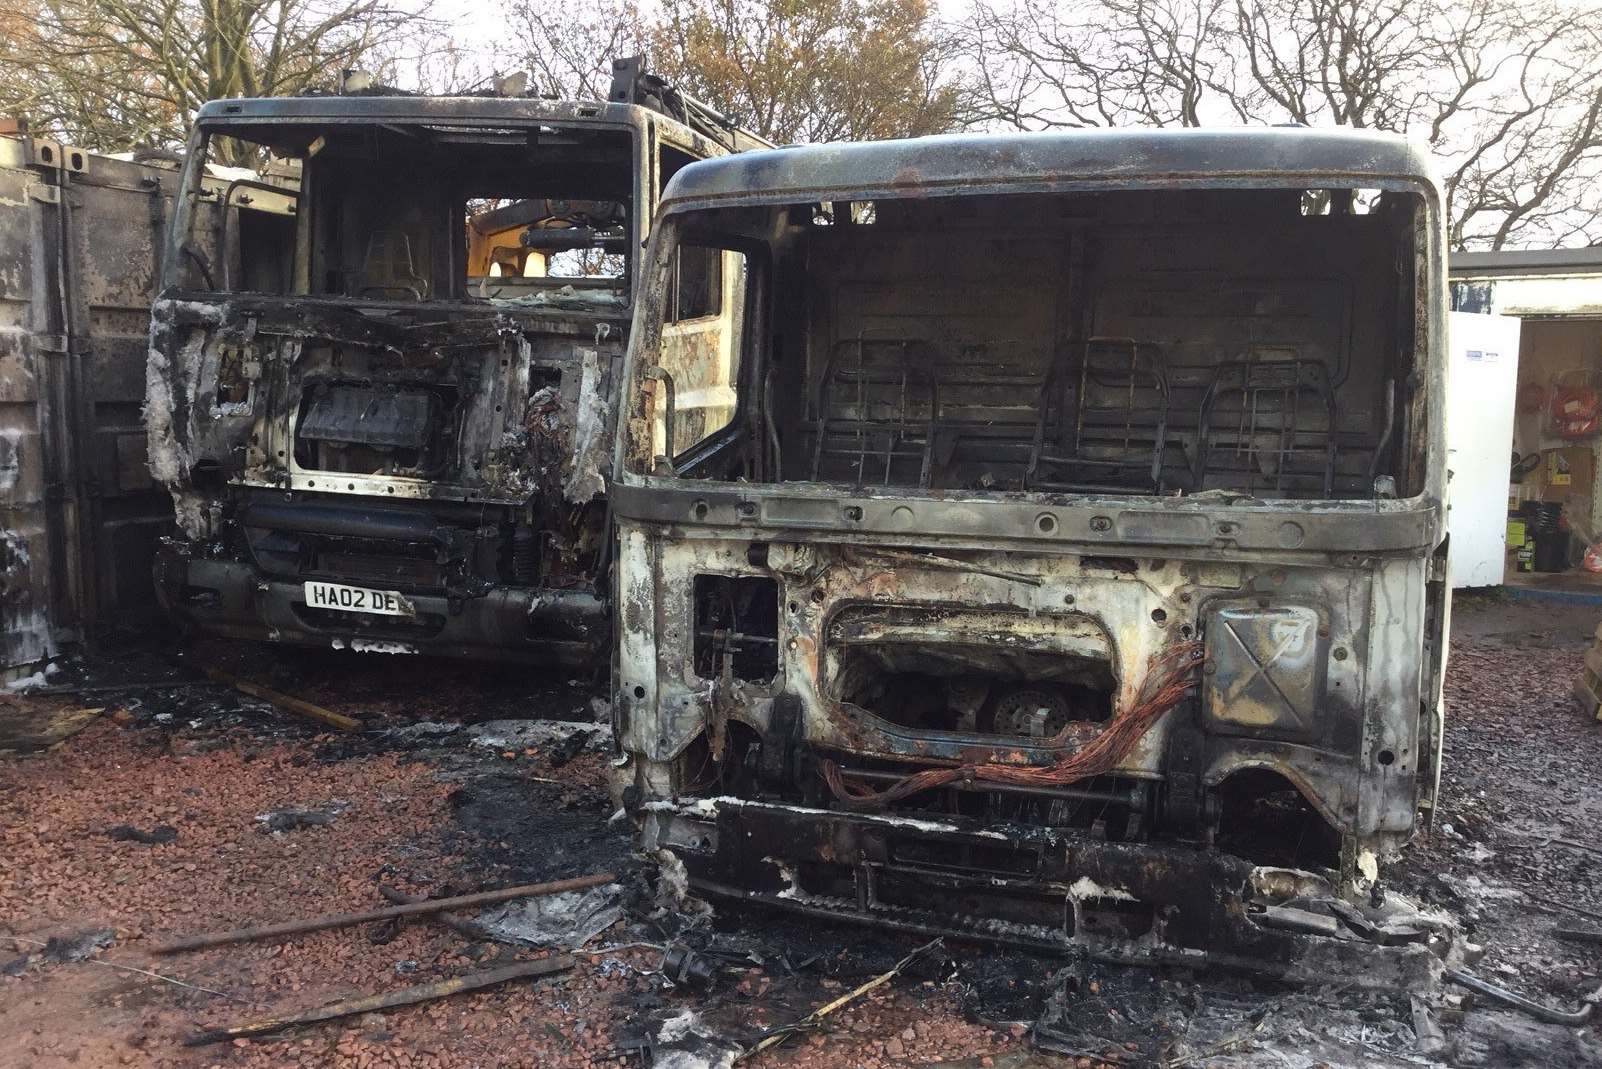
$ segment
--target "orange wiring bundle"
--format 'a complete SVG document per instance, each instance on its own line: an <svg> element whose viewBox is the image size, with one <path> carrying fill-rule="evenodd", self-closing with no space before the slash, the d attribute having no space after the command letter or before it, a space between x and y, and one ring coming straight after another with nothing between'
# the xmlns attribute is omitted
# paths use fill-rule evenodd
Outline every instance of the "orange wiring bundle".
<svg viewBox="0 0 1602 1069"><path fill-rule="evenodd" d="M1049 766L1024 766L994 763L935 768L913 773L879 791L847 777L833 760L822 762L823 778L838 799L856 804L885 804L956 782L973 781L1042 788L1062 786L1104 774L1116 767L1133 749L1142 737L1170 710L1197 688L1195 672L1204 654L1201 642L1189 642L1173 646L1154 657L1136 701L1118 713L1092 741Z"/></svg>

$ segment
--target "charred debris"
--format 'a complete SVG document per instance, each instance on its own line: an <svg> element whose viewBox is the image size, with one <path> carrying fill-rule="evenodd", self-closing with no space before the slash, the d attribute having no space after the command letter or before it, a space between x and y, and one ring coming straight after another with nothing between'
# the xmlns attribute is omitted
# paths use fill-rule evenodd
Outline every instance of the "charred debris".
<svg viewBox="0 0 1602 1069"><path fill-rule="evenodd" d="M108 674L55 684L56 697L79 691L135 714L126 743L146 751L172 731L160 774L170 786L200 782L188 760L210 761L221 735L269 760L270 730L314 745L302 752L311 766L401 751L423 784L440 775L453 784L443 858L367 821L377 793L341 785L297 795L297 810L234 814L260 846L372 835L371 887L349 885L314 908L290 894L219 922L206 907L152 943L237 925L297 939L296 928L429 899L443 910L465 894L612 870L618 884L441 914L446 948L462 950L442 966L408 946L370 972L344 973L337 1004L290 992L243 989L181 955L142 961L146 939L98 953L92 944L108 918L96 917L83 945L97 961L261 1000L250 1008L189 993L164 1042L262 1034L262 1043L332 1042L355 1023L320 1023L329 1012L378 1013L361 1025L371 1032L428 1028L416 1013L390 1017L390 1008L482 989L510 1014L530 997L567 1007L581 991L607 1026L605 1050L648 1065L895 1064L962 1050L1004 1066L1029 1063L1023 1045L1096 1066L1326 1064L1339 1067L1416 1065L1431 1057L1455 1065L1595 1065L1593 951L1566 951L1539 937L1546 924L1586 928L1587 878L1573 871L1574 849L1554 839L1527 844L1553 878L1531 882L1509 870L1513 821L1493 821L1457 788L1446 828L1382 874L1384 910L1372 909L1373 892L1343 908L1302 869L1304 900L1282 902L1255 923L1320 939L1323 970L1282 968L1273 951L1301 952L1262 938L1236 962L1217 954L1128 966L1090 940L1020 950L1021 925L994 925L1000 939L951 934L895 969L937 933L838 925L830 912L756 909L713 895L713 910L674 895L694 869L640 864L602 787L609 743L578 689L568 725L511 720L529 700L509 669L493 687L480 666L437 664L438 687L417 698L424 661L365 667L361 699L339 698L329 669L349 657L330 650L277 663L259 646L256 665L229 664L230 673L362 718L364 732L329 735L324 723L261 702L238 724L195 703L235 703L242 693L189 671L160 681L144 659L129 659L121 682ZM160 834L156 808L125 811L111 798L103 835L135 867L154 855L188 853L206 837L182 814L176 839ZM1530 796L1519 773L1565 748L1583 765L1585 747L1572 736L1547 747L1514 747L1502 775L1485 777L1492 798L1537 809L1567 795ZM894 804L858 812L888 828L932 834L946 818ZM22 960L0 963L38 980L56 967L40 931ZM1418 894L1451 907L1469 936L1436 915L1400 911L1400 899ZM584 795L573 803L566 740L594 738L579 770ZM215 949L212 964L233 976L258 941ZM399 917L332 939L384 946ZM1561 680L1549 663L1510 656L1493 667ZM330 823L299 821L302 813L337 811L346 797L353 805ZM244 859L233 853L188 859L227 870ZM550 968L571 967L544 980L527 956L549 952ZM1535 892L1537 886L1565 913L1536 915ZM1511 722L1525 727L1547 711L1516 707ZM1446 892L1484 886L1478 907ZM1490 862L1474 823L1496 830ZM612 1002L599 995L622 974L631 980ZM1110 892L1121 873L1102 869L1094 877ZM1092 919L1106 908L1092 897L1078 903ZM1472 760L1457 775L1483 776L1488 766ZM795 846L773 840L763 847L781 858ZM295 824L274 834L270 820L281 813ZM1460 725L1451 750L1463 755L1466 729ZM1218 893L1194 881L1193 900ZM509 1024L505 1042L527 1041ZM1491 945L1484 961L1469 940Z"/></svg>

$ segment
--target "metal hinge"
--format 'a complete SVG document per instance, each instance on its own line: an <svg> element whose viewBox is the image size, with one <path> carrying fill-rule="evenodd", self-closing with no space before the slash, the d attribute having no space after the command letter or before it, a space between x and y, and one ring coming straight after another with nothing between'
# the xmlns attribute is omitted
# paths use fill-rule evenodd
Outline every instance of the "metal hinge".
<svg viewBox="0 0 1602 1069"><path fill-rule="evenodd" d="M55 205L60 203L60 190L59 186L44 183L30 182L27 187L27 194L29 198L43 203Z"/></svg>

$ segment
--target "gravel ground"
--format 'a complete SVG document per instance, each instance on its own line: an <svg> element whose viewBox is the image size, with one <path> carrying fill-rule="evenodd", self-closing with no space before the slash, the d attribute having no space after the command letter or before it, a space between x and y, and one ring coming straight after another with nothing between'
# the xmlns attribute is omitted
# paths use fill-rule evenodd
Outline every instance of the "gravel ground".
<svg viewBox="0 0 1602 1069"><path fill-rule="evenodd" d="M221 664L241 675L364 719L363 734L327 735L250 700L212 688L101 693L108 715L46 754L0 759L0 1066L577 1066L649 1063L643 1048L657 1047L657 1064L691 1067L717 1055L722 1036L748 1041L765 1027L795 1020L895 963L917 941L803 924L727 916L690 934L722 951L723 977L710 992L674 989L656 972L660 951L639 945L585 953L571 972L420 1006L294 1030L279 1037L187 1049L179 1040L197 1030L416 984L549 952L474 941L423 920L383 933L360 927L158 958L144 949L158 938L382 905L378 881L430 896L607 870L619 872L625 918L590 947L683 936L686 918L654 908L653 873L634 860L604 792L604 756L587 752L563 763L555 747L489 748L474 741L474 723L514 718L593 719L597 692L584 680L531 685L521 672L423 661L216 645L134 653L96 666L100 680L193 677L192 663ZM1556 940L1551 928L1588 922L1537 904L1531 895L1602 911L1602 856L1547 841L1554 836L1592 845L1602 811L1602 727L1579 714L1566 695L1598 610L1467 598L1457 606L1442 813L1385 879L1402 892L1454 912L1487 952L1480 973L1533 997L1571 1007L1599 982L1602 948ZM953 947L833 1017L829 1026L743 1064L875 1069L943 1063L974 1069L1153 1064L1130 1051L1167 1015L1225 1005L1254 1033L1178 1065L1415 1065L1405 1009L1336 992L1315 998L1198 978L1090 968L1067 982L1108 1047L1069 1058L1029 1052L1025 1024L1064 981L1055 962ZM1445 1015L1455 1065L1602 1066L1594 1031L1533 1026L1524 1018L1472 1009ZM35 954L47 939L108 929L116 941L82 963L53 964ZM294 806L330 814L326 823L273 834L257 816Z"/></svg>
<svg viewBox="0 0 1602 1069"><path fill-rule="evenodd" d="M516 672L424 662L234 649L219 644L188 655L363 719L368 731L356 736L320 734L255 702L213 689L101 693L110 714L46 754L0 759L0 1066L58 1066L575 1066L641 1063L640 1043L657 1040L661 1025L689 1008L719 1032L747 1035L797 1018L891 964L913 945L890 940L866 957L852 946L861 933L794 934L790 945L815 945L809 969L728 968L713 995L674 991L657 973L658 949L626 948L583 955L571 972L432 1003L230 1044L185 1049L179 1040L196 1031L435 980L549 953L472 941L429 922L411 921L381 945L362 926L158 958L144 948L161 938L386 905L374 886L383 881L414 893L436 895L612 870L650 892L605 794L605 757L585 753L553 769L549 753L478 746L459 725L517 717L589 719L593 688L561 681L533 694ZM771 1064L876 1066L971 1056L976 1067L1023 1046L1013 1031L966 1023L955 1011L956 986L939 978L886 987L835 1018L834 1030L797 1039L765 1057ZM89 962L60 964L23 956L48 940L105 929L116 942ZM330 822L274 834L257 817L285 807L327 811ZM157 658L98 669L104 677L169 678L183 664ZM640 926L632 919L590 944L603 947ZM174 983L111 965L157 972Z"/></svg>
<svg viewBox="0 0 1602 1069"><path fill-rule="evenodd" d="M1432 834L1419 837L1387 876L1399 889L1455 914L1470 938L1487 949L1475 972L1522 994L1573 1009L1602 982L1602 946L1555 939L1553 928L1602 929L1602 923L1550 904L1564 903L1602 915L1602 724L1583 713L1569 694L1602 607L1484 596L1459 599L1454 608L1454 635L1446 687L1447 723L1439 814ZM1602 1049L1594 1047L1571 1062L1549 1052L1550 1061L1531 1060L1528 1065L1602 1064ZM1520 1048L1493 1052L1486 1064L1520 1064ZM1549 841L1555 838L1589 846L1588 850Z"/></svg>

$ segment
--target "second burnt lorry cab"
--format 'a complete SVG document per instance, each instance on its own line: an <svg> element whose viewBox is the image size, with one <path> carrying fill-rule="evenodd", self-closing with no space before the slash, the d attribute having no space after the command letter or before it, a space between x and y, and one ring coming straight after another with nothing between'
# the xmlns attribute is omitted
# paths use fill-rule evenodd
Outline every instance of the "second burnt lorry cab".
<svg viewBox="0 0 1602 1069"><path fill-rule="evenodd" d="M153 317L146 411L153 473L171 490L178 525L156 562L159 595L181 622L218 635L354 649L586 665L608 648L606 502L614 398L648 228L665 182L689 163L767 144L643 70L638 60L619 60L608 101L556 101L524 95L422 96L387 91L216 101L202 109L192 136ZM715 346L733 322L706 263L688 260L676 270L680 330ZM299 184L206 178L206 163L221 158L298 164Z"/></svg>

